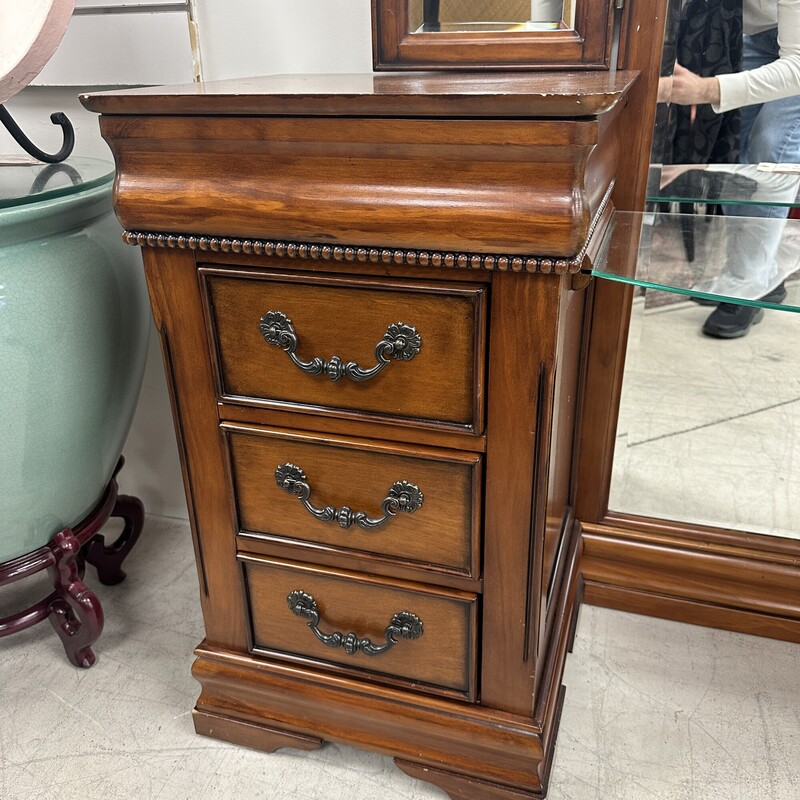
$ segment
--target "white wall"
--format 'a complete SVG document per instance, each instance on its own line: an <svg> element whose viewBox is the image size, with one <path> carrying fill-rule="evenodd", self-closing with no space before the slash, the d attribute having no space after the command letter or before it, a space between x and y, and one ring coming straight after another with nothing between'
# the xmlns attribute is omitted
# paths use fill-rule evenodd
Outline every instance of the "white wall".
<svg viewBox="0 0 800 800"><path fill-rule="evenodd" d="M197 0L197 20L205 80L283 73L371 72L372 66L370 0ZM121 491L141 497L149 513L183 517L187 515L169 403L157 336L153 329L141 399L125 449L126 466L120 476ZM83 88L28 87L7 104L23 128L41 148L56 150L60 145L59 130L49 122L49 113L58 110L66 111L76 128L76 155L112 158L100 136L96 117L81 107L77 99ZM0 153L18 152L11 138L0 125Z"/></svg>
<svg viewBox="0 0 800 800"><path fill-rule="evenodd" d="M372 65L370 0L197 0L196 11L205 80L211 80L281 73L318 73L371 72Z"/></svg>
<svg viewBox="0 0 800 800"><path fill-rule="evenodd" d="M188 14L180 12L74 15L57 51L33 83L40 85L62 85L83 86L100 81L107 85L157 84L192 82L194 74Z"/></svg>

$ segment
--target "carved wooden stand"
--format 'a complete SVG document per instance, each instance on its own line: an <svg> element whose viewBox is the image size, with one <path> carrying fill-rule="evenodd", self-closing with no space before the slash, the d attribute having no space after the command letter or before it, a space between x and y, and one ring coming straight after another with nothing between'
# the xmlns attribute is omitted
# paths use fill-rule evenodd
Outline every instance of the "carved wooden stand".
<svg viewBox="0 0 800 800"><path fill-rule="evenodd" d="M103 612L98 598L82 581L86 561L95 566L101 583L113 586L126 577L120 566L140 536L144 520L144 507L137 497L118 495L117 475L125 461L121 457L103 496L87 517L75 526L58 532L48 544L30 553L0 564L0 586L15 582L46 568L54 584L54 592L28 609L0 619L0 638L28 628L48 618L61 639L70 662L77 666L87 668L94 664L95 656L91 648L103 630ZM111 516L125 520L125 527L114 543L107 546L99 531Z"/></svg>

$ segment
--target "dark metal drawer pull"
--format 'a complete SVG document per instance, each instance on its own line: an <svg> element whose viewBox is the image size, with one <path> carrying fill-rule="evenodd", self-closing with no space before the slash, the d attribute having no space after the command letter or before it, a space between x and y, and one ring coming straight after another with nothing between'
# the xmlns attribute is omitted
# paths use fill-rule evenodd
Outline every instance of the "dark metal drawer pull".
<svg viewBox="0 0 800 800"><path fill-rule="evenodd" d="M368 638L362 638L352 632L345 634L338 632L327 634L318 629L320 618L316 602L312 596L299 589L291 592L287 598L288 606L295 615L308 620L308 626L323 645L333 648L341 647L350 655L362 652L369 656L376 656L389 650L398 643L398 637L409 640L415 640L423 635L423 623L415 614L405 611L396 613L384 633L387 642L379 645L375 644Z"/></svg>
<svg viewBox="0 0 800 800"><path fill-rule="evenodd" d="M383 516L379 518L370 518L364 511L354 511L346 506L338 509L333 506L318 508L310 503L311 488L302 469L290 463L286 463L276 468L275 477L277 485L288 493L296 495L300 501L311 514L319 520L327 522L335 520L341 528L346 529L354 525L364 529L374 529L382 526L399 512L412 513L422 507L424 495L417 485L404 481L395 482L389 489L381 504Z"/></svg>
<svg viewBox="0 0 800 800"><path fill-rule="evenodd" d="M334 383L346 376L355 381L366 381L380 373L390 362L390 358L403 361L410 360L419 353L422 345L421 337L415 328L400 322L389 325L382 339L375 347L375 357L378 363L373 367L366 370L353 361L345 363L338 355L333 355L329 361L316 357L307 362L300 359L296 354L298 338L291 321L286 315L278 311L269 311L261 317L259 326L262 336L268 344L283 349L301 370L310 375L326 374Z"/></svg>

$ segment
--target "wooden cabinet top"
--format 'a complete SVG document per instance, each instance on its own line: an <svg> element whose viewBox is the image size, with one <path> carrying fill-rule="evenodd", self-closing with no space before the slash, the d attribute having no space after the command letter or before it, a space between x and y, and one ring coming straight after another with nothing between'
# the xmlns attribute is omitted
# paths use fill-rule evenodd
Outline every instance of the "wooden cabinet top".
<svg viewBox="0 0 800 800"><path fill-rule="evenodd" d="M605 72L491 73L404 73L321 75L283 75L161 87L155 87L82 95L81 100L89 110L113 115L281 115L453 117L501 118L592 117L610 110L623 98L639 73L632 71Z"/></svg>
<svg viewBox="0 0 800 800"><path fill-rule="evenodd" d="M581 270L591 234L607 216L624 137L620 121L636 72L599 73L553 72L533 74L441 74L423 73L264 77L246 80L101 93L81 98L89 109L102 112L101 129L117 161L115 204L119 219L138 243L142 233L166 235L154 240L179 247L184 235L189 247L228 247L306 253L312 260L342 251L342 258L381 259L396 264L436 264L563 273Z"/></svg>

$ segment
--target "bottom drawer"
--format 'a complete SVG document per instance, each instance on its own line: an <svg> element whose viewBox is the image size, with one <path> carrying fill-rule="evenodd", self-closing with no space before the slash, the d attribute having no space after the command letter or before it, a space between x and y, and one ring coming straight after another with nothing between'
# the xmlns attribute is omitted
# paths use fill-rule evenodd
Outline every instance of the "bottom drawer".
<svg viewBox="0 0 800 800"><path fill-rule="evenodd" d="M333 665L387 682L422 684L419 688L450 690L470 700L474 699L476 642L477 595L442 589L414 583L394 583L378 578L295 563L239 555L244 567L250 611L254 653Z"/></svg>

